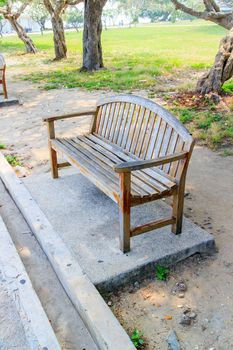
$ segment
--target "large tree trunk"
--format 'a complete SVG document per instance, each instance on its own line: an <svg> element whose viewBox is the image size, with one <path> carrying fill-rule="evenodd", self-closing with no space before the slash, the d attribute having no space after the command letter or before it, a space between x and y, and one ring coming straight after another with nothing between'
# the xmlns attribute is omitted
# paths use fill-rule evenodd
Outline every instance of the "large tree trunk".
<svg viewBox="0 0 233 350"><path fill-rule="evenodd" d="M85 0L84 20L83 43L83 66L81 70L85 70L92 71L97 70L103 68L103 62L101 41L102 25L101 18L103 7L106 1L100 0Z"/></svg>
<svg viewBox="0 0 233 350"><path fill-rule="evenodd" d="M58 60L65 58L66 58L67 53L67 49L66 45L64 27L62 17L54 15L51 17L52 23L53 35L55 54L55 59Z"/></svg>
<svg viewBox="0 0 233 350"><path fill-rule="evenodd" d="M22 26L18 23L16 18L13 16L7 16L6 18L10 23L12 27L16 32L19 38L24 42L27 54L28 53L34 53L34 55L37 51L37 50L32 40L27 34L24 30Z"/></svg>
<svg viewBox="0 0 233 350"><path fill-rule="evenodd" d="M221 92L221 88L225 81L229 80L233 75L233 27L229 32L227 36L221 40L218 52L215 58L215 62L213 66L210 71L200 78L197 84L196 90L198 93L205 94L211 93L211 92L219 94Z"/></svg>

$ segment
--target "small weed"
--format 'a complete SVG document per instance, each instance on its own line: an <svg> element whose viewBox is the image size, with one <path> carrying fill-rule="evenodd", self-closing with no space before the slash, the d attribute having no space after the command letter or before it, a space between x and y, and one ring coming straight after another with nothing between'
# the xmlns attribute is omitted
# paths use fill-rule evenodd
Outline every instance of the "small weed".
<svg viewBox="0 0 233 350"><path fill-rule="evenodd" d="M20 166L21 164L17 157L13 155L6 155L5 157L9 164L13 166Z"/></svg>
<svg viewBox="0 0 233 350"><path fill-rule="evenodd" d="M157 264L156 267L156 275L157 279L161 281L165 281L167 278L169 274L170 270L169 268L162 266L159 264Z"/></svg>
<svg viewBox="0 0 233 350"><path fill-rule="evenodd" d="M0 144L0 149L6 149L6 145L1 143Z"/></svg>
<svg viewBox="0 0 233 350"><path fill-rule="evenodd" d="M141 333L138 329L134 329L132 335L131 334L131 339L135 347L138 349L142 348L142 347L144 343L144 333L142 330Z"/></svg>
<svg viewBox="0 0 233 350"><path fill-rule="evenodd" d="M223 157L233 156L233 151L228 149L225 149L220 155Z"/></svg>
<svg viewBox="0 0 233 350"><path fill-rule="evenodd" d="M232 94L233 94L233 82L232 80L228 82L223 85L222 89L225 93Z"/></svg>
<svg viewBox="0 0 233 350"><path fill-rule="evenodd" d="M193 112L187 109L183 109L185 110L182 110L179 118L182 123L184 124L192 121L194 117L193 114Z"/></svg>

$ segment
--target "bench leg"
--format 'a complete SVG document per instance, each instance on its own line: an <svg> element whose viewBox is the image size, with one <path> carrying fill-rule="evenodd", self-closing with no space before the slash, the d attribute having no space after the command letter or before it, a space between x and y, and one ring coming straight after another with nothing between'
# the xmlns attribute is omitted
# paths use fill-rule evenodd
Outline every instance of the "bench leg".
<svg viewBox="0 0 233 350"><path fill-rule="evenodd" d="M120 249L121 249L123 253L129 252L130 250L130 173L128 173L122 172L124 173L120 173L120 187L121 191L119 207L120 229Z"/></svg>
<svg viewBox="0 0 233 350"><path fill-rule="evenodd" d="M172 232L175 234L180 234L182 231L183 212L184 200L184 185L181 185L176 194L174 194L173 199L173 216L175 219L175 221L173 225L172 226Z"/></svg>
<svg viewBox="0 0 233 350"><path fill-rule="evenodd" d="M49 139L48 144L50 156L50 160L52 177L54 178L58 178L58 171L57 156L57 152L53 149L51 145L51 141L50 140L55 138L55 134L54 121L51 121L47 122L48 135Z"/></svg>
<svg viewBox="0 0 233 350"><path fill-rule="evenodd" d="M6 85L5 72L4 70L3 72L3 90L4 98L7 99L8 97Z"/></svg>
<svg viewBox="0 0 233 350"><path fill-rule="evenodd" d="M57 153L54 149L53 150L51 146L49 146L50 150L50 156L51 172L53 178L55 178L53 179L58 178L58 170L57 157Z"/></svg>

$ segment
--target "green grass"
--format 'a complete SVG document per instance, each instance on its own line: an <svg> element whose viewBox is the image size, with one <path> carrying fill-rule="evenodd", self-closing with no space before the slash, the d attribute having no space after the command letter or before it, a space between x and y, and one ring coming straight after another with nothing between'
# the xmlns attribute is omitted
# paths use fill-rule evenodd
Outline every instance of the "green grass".
<svg viewBox="0 0 233 350"><path fill-rule="evenodd" d="M161 281L166 281L168 277L170 270L169 268L162 266L159 264L157 264L155 268L156 268L156 278Z"/></svg>
<svg viewBox="0 0 233 350"><path fill-rule="evenodd" d="M6 155L5 157L9 164L13 166L20 166L21 164L22 163L18 160L17 156L13 155Z"/></svg>
<svg viewBox="0 0 233 350"><path fill-rule="evenodd" d="M168 76L174 74L178 71L190 69L196 72L212 65L220 39L224 36L225 30L216 25L201 21L186 22L171 24L163 23L127 28L117 28L103 31L102 42L104 57L104 64L107 69L94 73L79 73L82 61L82 33L70 32L66 33L66 37L69 55L67 60L60 62L53 62L53 42L51 33L47 33L43 36L39 35L32 35L34 41L40 52L35 56L31 55L23 55L24 47L17 37L13 36L3 37L0 41L1 50L9 55L13 55L17 52L18 56L11 69L18 69L18 72L27 70L28 74L24 74L23 78L39 84L47 90L62 87L69 88L82 87L90 90L97 89L104 89L118 91L122 90L145 89L155 85L159 76Z"/></svg>
<svg viewBox="0 0 233 350"><path fill-rule="evenodd" d="M0 149L6 149L6 145L2 143L0 143Z"/></svg>
<svg viewBox="0 0 233 350"><path fill-rule="evenodd" d="M199 140L199 143L207 145L211 148L216 149L222 146L228 145L233 146L233 117L232 113L228 113L216 110L214 110L213 106L208 110L196 110L193 108L188 108L179 106L179 107L172 108L172 112L179 118L182 123L186 125L186 126L197 140ZM230 155L228 151L223 151L224 155Z"/></svg>

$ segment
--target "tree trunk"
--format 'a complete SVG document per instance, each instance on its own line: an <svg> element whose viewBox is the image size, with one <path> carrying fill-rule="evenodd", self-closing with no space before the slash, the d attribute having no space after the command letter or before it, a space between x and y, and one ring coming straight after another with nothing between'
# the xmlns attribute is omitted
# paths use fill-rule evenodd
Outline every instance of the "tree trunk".
<svg viewBox="0 0 233 350"><path fill-rule="evenodd" d="M56 60L60 60L67 57L67 49L66 45L64 27L62 17L53 15L51 18L52 22L53 35L55 54L55 58Z"/></svg>
<svg viewBox="0 0 233 350"><path fill-rule="evenodd" d="M84 20L83 43L83 67L80 69L84 71L86 70L91 71L97 70L103 68L103 62L101 41L102 25L101 18L103 7L106 1L96 0L85 0Z"/></svg>
<svg viewBox="0 0 233 350"><path fill-rule="evenodd" d="M204 74L204 76L200 78L197 84L196 90L198 93L205 94L211 93L211 92L219 94L221 92L221 88L225 81L229 80L233 75L233 27L229 32L227 36L221 40L218 52L215 58L215 62L213 66L208 73Z"/></svg>
<svg viewBox="0 0 233 350"><path fill-rule="evenodd" d="M27 54L28 53L34 53L34 55L37 51L37 50L32 40L27 34L24 30L22 26L18 23L16 18L13 16L7 16L6 18L10 23L12 27L16 32L19 38L24 42Z"/></svg>

